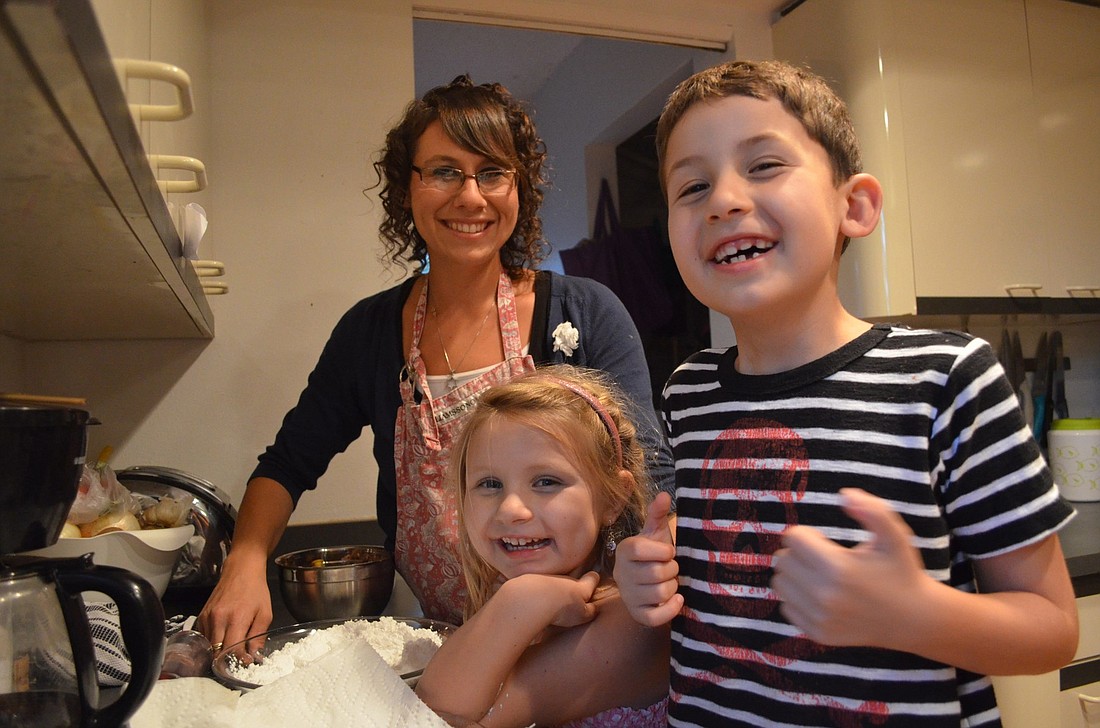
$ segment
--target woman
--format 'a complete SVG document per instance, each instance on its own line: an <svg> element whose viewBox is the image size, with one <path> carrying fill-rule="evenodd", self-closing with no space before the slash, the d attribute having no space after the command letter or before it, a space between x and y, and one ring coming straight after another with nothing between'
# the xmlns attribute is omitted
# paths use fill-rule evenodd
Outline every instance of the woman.
<svg viewBox="0 0 1100 728"><path fill-rule="evenodd" d="M272 619L265 567L301 494L313 488L333 457L371 426L378 468L377 514L398 568L429 617L460 623L465 595L457 552L456 508L444 482L450 445L481 391L546 362L567 363L605 370L633 401L654 480L662 489L672 489L671 459L652 410L648 369L636 330L622 304L605 288L589 280L534 271L544 254L539 209L545 148L524 108L499 84L474 85L465 75L409 104L400 122L389 132L377 168L385 217L380 227L388 261L404 268L411 262L415 274L398 285L355 304L337 324L296 406L287 414L273 444L261 456L241 504L232 547L220 580L196 624L213 641L229 644L266 629Z"/></svg>

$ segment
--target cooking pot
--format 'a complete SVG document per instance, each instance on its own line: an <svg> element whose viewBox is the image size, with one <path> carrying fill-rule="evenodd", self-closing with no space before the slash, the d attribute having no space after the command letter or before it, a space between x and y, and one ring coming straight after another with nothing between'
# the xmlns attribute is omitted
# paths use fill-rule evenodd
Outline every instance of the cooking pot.
<svg viewBox="0 0 1100 728"><path fill-rule="evenodd" d="M86 410L64 407L4 404L0 401L0 555L42 548L56 543L77 492L86 449L86 426L94 422Z"/></svg>
<svg viewBox="0 0 1100 728"><path fill-rule="evenodd" d="M220 575L222 566L231 546L237 513L226 494L210 482L181 470L157 466L134 466L116 472L117 480L130 491L160 499L168 496L191 502L190 522L195 528L195 534L183 550L169 583L169 590L187 589L202 592L212 590Z"/></svg>

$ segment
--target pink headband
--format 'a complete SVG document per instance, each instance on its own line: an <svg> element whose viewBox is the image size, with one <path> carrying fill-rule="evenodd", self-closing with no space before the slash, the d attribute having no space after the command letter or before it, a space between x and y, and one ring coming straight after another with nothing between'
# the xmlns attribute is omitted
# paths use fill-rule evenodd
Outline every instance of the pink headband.
<svg viewBox="0 0 1100 728"><path fill-rule="evenodd" d="M617 427L610 415L594 396L584 389L574 384L556 377L546 376L545 378L572 392L583 399L593 409L605 426L614 444L619 468L623 468L623 457L622 448Z"/></svg>

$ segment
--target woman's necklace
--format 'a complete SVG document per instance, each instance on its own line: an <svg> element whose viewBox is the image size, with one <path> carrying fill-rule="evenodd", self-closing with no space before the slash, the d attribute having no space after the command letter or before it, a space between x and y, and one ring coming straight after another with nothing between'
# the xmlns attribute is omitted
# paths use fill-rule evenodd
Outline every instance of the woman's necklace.
<svg viewBox="0 0 1100 728"><path fill-rule="evenodd" d="M456 365L452 366L450 359L441 334L441 328L437 310L434 305L429 306L436 325L436 332L449 374L447 382L448 389L452 391L458 387L456 372L460 370L465 360L469 354L481 333L487 320L496 307L495 298L493 304L488 310L465 352Z"/></svg>

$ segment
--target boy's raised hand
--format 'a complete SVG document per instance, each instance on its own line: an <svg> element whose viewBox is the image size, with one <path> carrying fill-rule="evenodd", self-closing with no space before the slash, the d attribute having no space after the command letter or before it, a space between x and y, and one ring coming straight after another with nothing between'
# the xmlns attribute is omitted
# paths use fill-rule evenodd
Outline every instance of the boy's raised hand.
<svg viewBox="0 0 1100 728"><path fill-rule="evenodd" d="M669 522L671 499L667 493L660 492L649 505L646 523L638 535L623 540L617 548L614 576L624 603L635 620L644 625L652 627L668 623L683 607L683 596L678 593L678 565L675 559L675 546Z"/></svg>
<svg viewBox="0 0 1100 728"><path fill-rule="evenodd" d="M835 646L870 646L890 648L909 621L906 611L927 603L919 592L935 581L925 573L919 553L911 542L914 534L904 521L885 501L859 489L850 488L841 490L843 510L870 533L870 539L852 548L840 546L812 527L794 525L783 534L783 547L774 555L772 588L783 602L780 608L785 618L817 642Z"/></svg>

